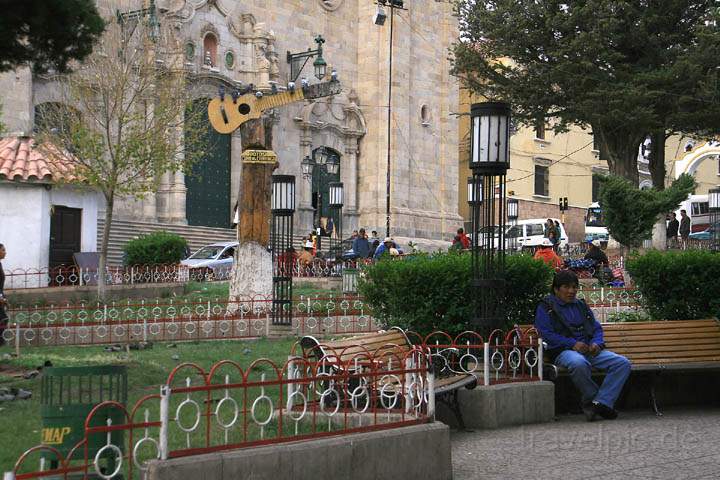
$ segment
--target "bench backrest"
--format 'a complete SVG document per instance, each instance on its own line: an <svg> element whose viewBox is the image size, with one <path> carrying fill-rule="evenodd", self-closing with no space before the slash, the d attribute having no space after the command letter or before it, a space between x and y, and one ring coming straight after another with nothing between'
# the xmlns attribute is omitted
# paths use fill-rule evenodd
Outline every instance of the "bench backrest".
<svg viewBox="0 0 720 480"><path fill-rule="evenodd" d="M300 343L306 358L311 357L318 359L324 357L333 362L343 363L350 362L357 358L362 358L370 354L375 361L387 362L389 360L396 361L404 359L413 347L404 332L398 328L392 328L388 330L370 334L352 337L346 339L329 341L322 341L310 336L303 337Z"/></svg>
<svg viewBox="0 0 720 480"><path fill-rule="evenodd" d="M630 322L603 324L606 348L627 357L634 365L672 365L720 362L720 321L709 319L706 320Z"/></svg>

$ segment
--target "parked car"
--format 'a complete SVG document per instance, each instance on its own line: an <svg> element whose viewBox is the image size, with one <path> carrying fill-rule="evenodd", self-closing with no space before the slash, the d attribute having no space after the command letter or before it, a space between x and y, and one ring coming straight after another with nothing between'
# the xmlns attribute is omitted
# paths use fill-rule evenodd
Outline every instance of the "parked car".
<svg viewBox="0 0 720 480"><path fill-rule="evenodd" d="M521 250L523 246L532 247L540 245L544 237L544 230L546 219L526 219L522 220L518 220L515 225L507 226L505 237L506 250L511 249ZM560 248L565 249L568 243L568 236L563 224L558 219L552 218L560 224ZM497 245L497 227L495 227L495 248ZM469 237L472 241L472 235L468 234Z"/></svg>
<svg viewBox="0 0 720 480"><path fill-rule="evenodd" d="M206 273L213 272L215 279L228 279L233 266L234 254L239 242L218 242L203 247L186 259L179 262L183 265L190 267L190 279L197 279L203 278Z"/></svg>
<svg viewBox="0 0 720 480"><path fill-rule="evenodd" d="M708 226L707 228L701 231L697 232L690 233L689 238L696 240L708 240L712 239L716 229L720 227L720 223L716 223L716 224Z"/></svg>

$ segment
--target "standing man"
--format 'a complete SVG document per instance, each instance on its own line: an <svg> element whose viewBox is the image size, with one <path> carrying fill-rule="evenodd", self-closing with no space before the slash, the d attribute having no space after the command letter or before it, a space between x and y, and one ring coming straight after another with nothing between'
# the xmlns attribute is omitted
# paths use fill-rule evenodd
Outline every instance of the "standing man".
<svg viewBox="0 0 720 480"><path fill-rule="evenodd" d="M370 255L370 246L365 231L362 227L359 231L359 235L353 240L352 245L352 249L356 257L364 259Z"/></svg>
<svg viewBox="0 0 720 480"><path fill-rule="evenodd" d="M691 229L691 221L687 214L685 209L681 209L681 217L679 231L681 237L682 243L682 248L687 250L687 244L689 236Z"/></svg>
<svg viewBox="0 0 720 480"><path fill-rule="evenodd" d="M668 248L675 247L677 242L677 237L679 230L680 225L676 214L672 211L670 221L668 222L666 234Z"/></svg>
<svg viewBox="0 0 720 480"><path fill-rule="evenodd" d="M3 334L8 324L8 317L6 313L5 308L7 304L7 301L4 295L4 289L5 277L4 272L1 261L5 258L6 254L6 250L3 244L0 244L0 346L5 345Z"/></svg>
<svg viewBox="0 0 720 480"><path fill-rule="evenodd" d="M542 338L547 344L546 356L557 365L567 369L574 384L581 393L582 409L588 421L594 421L599 417L607 419L615 419L619 413L613 408L630 373L631 365L628 359L605 349L603 329L585 302L576 298L579 284L578 278L573 272L565 270L555 274L552 285L552 293L538 305L535 318L535 325ZM605 379L599 387L592 379L592 368L606 371Z"/></svg>

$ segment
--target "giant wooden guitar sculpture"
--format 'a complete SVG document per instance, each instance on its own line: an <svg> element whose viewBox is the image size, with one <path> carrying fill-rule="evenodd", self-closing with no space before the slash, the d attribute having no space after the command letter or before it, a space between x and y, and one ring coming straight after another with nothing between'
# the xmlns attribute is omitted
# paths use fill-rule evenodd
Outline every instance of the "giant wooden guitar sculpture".
<svg viewBox="0 0 720 480"><path fill-rule="evenodd" d="M273 170L277 167L277 157L272 151L272 134L262 117L264 111L294 102L328 96L340 93L341 85L333 76L330 81L294 89L291 84L287 91L269 94L253 93L240 94L236 92L227 96L221 89L219 97L211 100L208 106L208 117L213 128L221 134L230 134L240 127L243 147L241 184L238 199L238 239L240 243L236 254L230 286L230 300L273 294L273 275L271 258L266 250L270 237L270 216L271 178Z"/></svg>
<svg viewBox="0 0 720 480"><path fill-rule="evenodd" d="M323 83L305 86L300 89L294 89L269 95L247 93L241 96L221 94L219 98L212 99L208 106L208 114L210 122L214 129L220 133L225 134L231 133L248 120L259 118L265 110L306 99L313 99L332 95L340 93L341 85L336 79Z"/></svg>

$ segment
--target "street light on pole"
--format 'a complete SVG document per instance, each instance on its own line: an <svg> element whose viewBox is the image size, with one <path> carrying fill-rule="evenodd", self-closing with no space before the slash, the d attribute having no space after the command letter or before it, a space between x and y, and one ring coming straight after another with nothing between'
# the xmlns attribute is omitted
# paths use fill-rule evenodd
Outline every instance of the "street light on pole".
<svg viewBox="0 0 720 480"><path fill-rule="evenodd" d="M374 23L380 26L384 25L387 16L384 9L387 6L390 10L389 50L388 98L387 117L387 151L386 174L386 237L390 237L390 221L391 215L390 210L391 188L391 115L392 95L393 37L394 15L395 9L405 10L403 0L377 0L377 10L373 18Z"/></svg>
<svg viewBox="0 0 720 480"><path fill-rule="evenodd" d="M710 219L711 249L715 252L720 252L720 188L709 189L708 195Z"/></svg>
<svg viewBox="0 0 720 480"><path fill-rule="evenodd" d="M472 323L489 331L498 327L503 314L500 300L504 287L506 194L506 173L509 167L510 109L510 104L499 102L485 102L471 105L471 136L470 167L472 171L473 196L472 221L473 232L472 245L472 259L473 285L476 291L475 297L480 303L475 305L475 316Z"/></svg>

